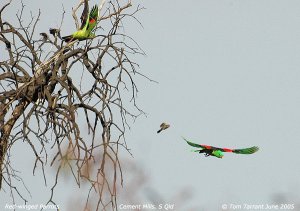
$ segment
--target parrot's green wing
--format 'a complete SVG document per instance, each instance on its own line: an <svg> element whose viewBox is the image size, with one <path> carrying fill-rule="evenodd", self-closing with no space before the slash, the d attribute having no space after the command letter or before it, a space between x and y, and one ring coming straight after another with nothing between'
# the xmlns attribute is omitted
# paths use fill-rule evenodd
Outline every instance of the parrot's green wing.
<svg viewBox="0 0 300 211"><path fill-rule="evenodd" d="M182 137L189 145L195 147L199 148L203 148L205 147L201 147L199 144L193 143L187 140L186 138Z"/></svg>
<svg viewBox="0 0 300 211"><path fill-rule="evenodd" d="M238 154L252 154L258 151L260 149L256 146L254 146L250 148L238 149L233 149L232 152Z"/></svg>
<svg viewBox="0 0 300 211"><path fill-rule="evenodd" d="M195 147L203 149L212 150L216 150L225 151L228 149L224 148L220 148L208 145L200 144L198 144L188 141L186 138L182 137L189 145Z"/></svg>
<svg viewBox="0 0 300 211"><path fill-rule="evenodd" d="M89 33L93 30L97 23L98 13L98 6L96 5L95 4L92 8L92 9L89 15L87 28L86 29L88 32Z"/></svg>

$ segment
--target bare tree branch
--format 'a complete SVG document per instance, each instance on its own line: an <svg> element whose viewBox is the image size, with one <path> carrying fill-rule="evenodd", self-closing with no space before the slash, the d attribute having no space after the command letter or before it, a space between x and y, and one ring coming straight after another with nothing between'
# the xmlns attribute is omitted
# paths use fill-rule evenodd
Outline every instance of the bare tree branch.
<svg viewBox="0 0 300 211"><path fill-rule="evenodd" d="M134 39L122 32L122 20L126 18L137 19L133 16L142 8L133 9L131 1L127 2L115 0L107 2L103 0L99 3L99 12L105 8L103 15L99 18L98 23L102 30L95 38L79 42L75 40L65 44L60 39L61 29L50 28L50 35L45 32L35 32L41 17L40 10L35 18L32 14L28 23L24 22L25 5L21 4L21 9L17 16L17 26L11 22L3 21L3 11L9 7L11 0L0 9L0 45L4 44L6 48L0 61L0 184L0 188L6 185L26 202L26 200L11 181L18 176L10 165L8 154L13 144L21 138L32 150L32 154L36 157L33 169L33 175L40 167L44 177L45 184L49 183L45 174L45 169L49 159L51 168L56 168L56 177L52 186L48 204L55 204L53 197L58 181L58 176L64 168L69 169L79 188L83 182L90 184L90 190L87 196L87 204L92 193L98 195L97 209L117 209L116 190L118 183L123 183L123 175L118 152L123 149L129 152L125 138L126 128L130 127L129 119L135 120L138 116L145 113L137 106L136 99L138 89L135 83L135 76L146 76L138 71L139 65L132 59L137 55L144 55L143 51ZM86 0L80 0L77 6L71 11L77 28L79 27L77 12L84 4ZM84 135L86 128L89 135ZM62 23L65 15L63 10ZM38 140L33 142L32 137Z"/></svg>

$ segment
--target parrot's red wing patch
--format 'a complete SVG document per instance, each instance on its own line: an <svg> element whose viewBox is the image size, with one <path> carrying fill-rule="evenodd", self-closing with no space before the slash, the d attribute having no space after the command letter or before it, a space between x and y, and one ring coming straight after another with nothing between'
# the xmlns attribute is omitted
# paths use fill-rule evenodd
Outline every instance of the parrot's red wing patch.
<svg viewBox="0 0 300 211"><path fill-rule="evenodd" d="M233 150L232 149L224 148L223 147L224 152L232 152Z"/></svg>
<svg viewBox="0 0 300 211"><path fill-rule="evenodd" d="M95 21L95 19L90 19L89 23L94 23Z"/></svg>
<svg viewBox="0 0 300 211"><path fill-rule="evenodd" d="M208 145L200 145L200 146L205 148L206 149L211 149L212 147Z"/></svg>

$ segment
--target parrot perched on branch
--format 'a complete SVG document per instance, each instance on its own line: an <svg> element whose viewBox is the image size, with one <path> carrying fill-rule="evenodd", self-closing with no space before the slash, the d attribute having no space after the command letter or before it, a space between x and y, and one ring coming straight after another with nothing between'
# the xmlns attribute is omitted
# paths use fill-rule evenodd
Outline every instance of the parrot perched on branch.
<svg viewBox="0 0 300 211"><path fill-rule="evenodd" d="M92 33L92 31L95 27L97 23L98 13L98 6L96 5L93 6L89 14L88 7L88 1L85 1L84 9L81 16L81 26L79 30L75 32L71 35L63 37L62 38L64 41L69 42L75 40L84 40L90 38L94 38L96 34Z"/></svg>
<svg viewBox="0 0 300 211"><path fill-rule="evenodd" d="M193 143L182 137L189 145L194 147L201 148L200 150L194 150L194 152L203 153L205 153L205 156L214 156L218 158L223 158L224 154L224 152L229 152L239 154L252 154L258 151L260 149L256 146L250 147L251 148L237 149L221 148L205 145L204 145Z"/></svg>

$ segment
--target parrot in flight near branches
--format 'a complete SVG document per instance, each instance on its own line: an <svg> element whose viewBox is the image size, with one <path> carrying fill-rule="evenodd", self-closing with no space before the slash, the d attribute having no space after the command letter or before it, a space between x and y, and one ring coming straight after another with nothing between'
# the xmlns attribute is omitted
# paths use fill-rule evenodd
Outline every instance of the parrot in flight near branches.
<svg viewBox="0 0 300 211"><path fill-rule="evenodd" d="M205 145L193 143L187 140L186 138L182 137L189 145L195 147L200 148L202 148L198 150L194 150L194 152L203 153L205 154L205 157L212 156L214 156L218 158L223 158L224 154L224 152L229 152L239 154L252 154L258 151L260 149L256 146L250 147L251 148L237 149L221 148Z"/></svg>
<svg viewBox="0 0 300 211"><path fill-rule="evenodd" d="M90 38L94 38L96 34L92 33L92 31L95 27L97 25L98 11L98 6L96 5L93 6L90 12L88 10L88 1L86 0L85 2L84 9L81 16L81 26L79 30L68 36L62 37L62 40L69 42L75 40L84 40Z"/></svg>

